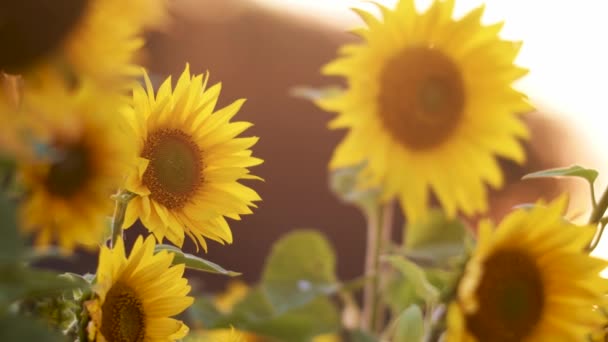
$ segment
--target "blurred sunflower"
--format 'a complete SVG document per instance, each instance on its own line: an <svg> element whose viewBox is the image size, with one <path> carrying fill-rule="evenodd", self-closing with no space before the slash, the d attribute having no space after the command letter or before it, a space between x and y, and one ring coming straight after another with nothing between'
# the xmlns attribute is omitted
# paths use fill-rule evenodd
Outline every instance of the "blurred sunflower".
<svg viewBox="0 0 608 342"><path fill-rule="evenodd" d="M136 341L140 342L157 341L174 341L185 337L189 329L182 322L170 317L182 312L193 303L193 297L186 296L191 290L183 274L186 267L182 264L171 266L174 254L164 251L154 254L155 241L152 235L145 240L140 236L136 241L128 258L126 255L123 240L119 239L114 249L103 246L100 252L95 289L96 298L85 303L91 318L88 328L89 340L98 342L113 341Z"/></svg>
<svg viewBox="0 0 608 342"><path fill-rule="evenodd" d="M89 82L76 89L67 90L59 85L43 92L26 91L18 113L28 127L13 128L30 133L27 143L33 148L31 153L18 156L18 168L26 193L21 209L22 228L27 232L37 232L36 242L38 246L46 246L56 240L64 250L71 251L76 244L90 248L97 247L101 242L107 226L106 217L112 213L111 196L122 182L129 145L123 142L118 108L122 103L110 97L101 97Z"/></svg>
<svg viewBox="0 0 608 342"><path fill-rule="evenodd" d="M594 235L595 229L591 226L576 226L564 220L561 216L567 205L565 195L546 206L541 202L529 210L518 210L506 217L494 232L491 224L487 221L481 223L477 247L467 266L457 290L457 300L451 304L448 319L448 341L583 341L587 334L600 327L605 319L595 308L608 288L608 281L600 277L599 272L608 266L606 261L591 257L584 250Z"/></svg>
<svg viewBox="0 0 608 342"><path fill-rule="evenodd" d="M22 0L24 1L3 1L0 10L3 25L0 29L0 45L4 47L0 60L0 69L12 73L21 73L42 82L48 73L65 75L71 81L83 73L98 81L108 81L138 71L131 64L135 52L142 44L141 34L144 27L160 21L164 15L164 0L73 0L51 1Z"/></svg>
<svg viewBox="0 0 608 342"><path fill-rule="evenodd" d="M134 88L133 105L125 114L131 127L130 144L136 147L136 152L133 156L136 167L132 169L126 183L126 189L139 195L128 205L124 228L131 226L137 218L160 240L164 238L179 246L183 245L185 234L206 250L205 237L220 242L232 243L232 234L225 217L238 220L242 214L250 214L255 201L261 200L255 191L239 183L239 179L260 179L249 174L248 167L260 164L263 160L252 157L249 148L257 142L258 137L236 138L239 134L252 125L247 122L229 122L245 101L240 99L214 113L214 109L220 92L221 83L206 89L208 75L191 76L187 65L172 92L170 77L161 85L156 96L149 79L145 74L147 91L140 86Z"/></svg>
<svg viewBox="0 0 608 342"><path fill-rule="evenodd" d="M383 18L379 19L362 10L355 10L368 26L354 31L364 39L364 43L346 45L340 51L341 56L324 67L323 74L344 76L349 86L343 93L319 99L316 103L325 110L339 113L330 124L331 129L348 128L348 133L336 149L330 163L332 169L354 165L366 161L366 180L370 186L382 185L385 200L397 195L409 221L416 221L424 216L427 210L430 192L434 193L444 210L452 217L459 209L468 215L487 210L487 193L485 182L496 188L503 184L503 177L495 158L499 156L519 162L524 161L525 153L517 139L529 136L526 127L515 114L529 112L532 108L524 95L512 88L512 83L528 72L512 64L522 44L503 40L497 37L503 23L486 26L481 25L483 6L456 20L452 19L454 0L437 1L424 13L417 13L413 0L399 0L394 11L379 5Z"/></svg>

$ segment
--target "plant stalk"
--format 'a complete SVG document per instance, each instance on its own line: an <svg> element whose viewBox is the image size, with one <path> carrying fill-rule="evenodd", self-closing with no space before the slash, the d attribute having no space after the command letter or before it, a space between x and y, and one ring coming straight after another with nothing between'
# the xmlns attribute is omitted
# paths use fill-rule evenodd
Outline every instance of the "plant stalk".
<svg viewBox="0 0 608 342"><path fill-rule="evenodd" d="M114 213L112 219L112 233L110 243L110 247L113 248L118 240L123 238L123 228L122 228L124 221L127 207L130 201L137 195L128 191L124 190L113 196L115 203L115 208Z"/></svg>
<svg viewBox="0 0 608 342"><path fill-rule="evenodd" d="M589 224L597 225L601 220L603 216L608 208L608 186L605 190L596 206L595 205L593 209L589 219ZM592 252L596 248L600 241L606 225L603 223L601 223L598 232L590 244L587 249L588 252Z"/></svg>
<svg viewBox="0 0 608 342"><path fill-rule="evenodd" d="M377 274L379 259L379 250L381 237L380 212L377 207L369 209L366 213L367 217L367 241L365 263L365 270L364 274L369 280L365 285L363 292L363 299L361 323L361 329L364 331L371 331L375 318L375 310L377 297L378 281Z"/></svg>
<svg viewBox="0 0 608 342"><path fill-rule="evenodd" d="M380 230L381 239L379 242L379 249L378 254L384 254L391 246L392 239L395 207L394 202L391 201L383 206L381 220L381 232ZM384 302L380 301L376 301L374 311L373 331L380 332L384 329L386 318L386 306ZM382 265L378 265L377 278L378 282L376 292L376 296L379 296L378 290L379 291L386 287L388 279L387 278L388 267Z"/></svg>

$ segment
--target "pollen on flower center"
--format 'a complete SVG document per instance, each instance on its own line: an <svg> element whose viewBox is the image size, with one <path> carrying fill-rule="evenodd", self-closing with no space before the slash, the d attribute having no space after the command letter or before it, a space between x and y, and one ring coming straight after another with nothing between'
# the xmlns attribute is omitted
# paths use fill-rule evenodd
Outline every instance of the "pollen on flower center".
<svg viewBox="0 0 608 342"><path fill-rule="evenodd" d="M144 341L145 333L145 318L144 309L141 301L132 289L120 283L115 283L106 295L106 298L102 306L102 314L101 333L108 341L119 342L140 342Z"/></svg>
<svg viewBox="0 0 608 342"><path fill-rule="evenodd" d="M431 48L423 47L408 47L389 60L380 74L380 88L378 96L379 113L384 126L394 139L409 148L420 150L431 148L440 144L450 136L459 123L463 116L465 101L465 95L464 86L460 72L452 60L439 51Z"/></svg>
<svg viewBox="0 0 608 342"><path fill-rule="evenodd" d="M82 18L86 12L89 0L71 0L53 1L21 0L19 1L2 1L0 8L0 21L2 25L0 32L0 46L6 47L0 55L0 70L18 73L18 72L53 52L66 38Z"/></svg>
<svg viewBox="0 0 608 342"><path fill-rule="evenodd" d="M540 271L532 258L522 252L515 250L503 250L495 253L486 260L483 267L484 271L475 294L479 305L478 310L471 316L467 317L468 328L479 341L521 341L532 332L542 316L544 297L543 283Z"/></svg>
<svg viewBox="0 0 608 342"><path fill-rule="evenodd" d="M54 195L67 198L79 192L84 185L90 180L94 171L91 163L90 152L85 144L80 143L63 146L57 146L53 156L54 160L52 161L45 179L45 186L48 192Z"/></svg>
<svg viewBox="0 0 608 342"><path fill-rule="evenodd" d="M196 191L202 183L202 178L201 174L203 167L201 150L189 135L178 129L158 129L150 134L144 144L141 156L149 160L149 164L143 176L143 184L150 190L152 199L170 209L177 209L183 207Z"/></svg>

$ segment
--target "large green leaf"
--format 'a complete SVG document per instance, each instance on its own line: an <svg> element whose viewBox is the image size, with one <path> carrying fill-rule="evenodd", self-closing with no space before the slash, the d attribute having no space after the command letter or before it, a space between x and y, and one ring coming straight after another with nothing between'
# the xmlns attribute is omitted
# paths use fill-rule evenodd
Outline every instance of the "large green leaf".
<svg viewBox="0 0 608 342"><path fill-rule="evenodd" d="M596 179L598 175L598 171L597 170L585 168L578 165L571 165L573 166L566 167L556 168L544 170L528 174L522 177L522 179L546 178L561 177L577 177L585 179L592 185Z"/></svg>
<svg viewBox="0 0 608 342"><path fill-rule="evenodd" d="M273 337L279 340L289 342L308 342L313 336L338 331L340 324L340 318L339 313L335 306L329 299L322 297L318 297L307 304L298 308L270 318L265 320L254 322L245 328L256 333L267 336Z"/></svg>
<svg viewBox="0 0 608 342"><path fill-rule="evenodd" d="M411 283L417 296L428 302L436 302L439 298L440 291L428 280L425 271L412 262L400 256L385 256L384 259L390 263L393 267L403 274L407 282Z"/></svg>
<svg viewBox="0 0 608 342"><path fill-rule="evenodd" d="M467 229L462 221L456 218L448 218L441 210L432 210L426 219L406 227L405 252L409 257L438 261L444 261L456 256L462 255L465 250L465 238L467 233Z"/></svg>
<svg viewBox="0 0 608 342"><path fill-rule="evenodd" d="M319 334L337 331L340 325L339 313L333 302L326 297L341 289L336 280L335 271L335 255L328 241L320 233L310 230L299 230L288 234L276 243L267 259L260 284L251 290L244 299L234 305L230 313L224 314L218 311L209 299L199 297L190 311L193 318L208 328L225 328L230 326L283 341L292 342L304 342ZM345 286L357 286L355 284Z"/></svg>
<svg viewBox="0 0 608 342"><path fill-rule="evenodd" d="M423 338L423 331L424 327L422 310L416 305L412 305L402 312L399 316L396 327L393 342L420 342Z"/></svg>
<svg viewBox="0 0 608 342"><path fill-rule="evenodd" d="M0 318L0 341L44 342L55 342L68 341L67 337L55 331L51 330L43 323L28 317L4 316Z"/></svg>
<svg viewBox="0 0 608 342"><path fill-rule="evenodd" d="M188 268L200 271L212 273L221 274L228 276L233 277L241 275L241 273L233 271L227 270L219 265L205 259L195 256L191 254L185 253L180 249L174 246L161 244L155 247L155 252L159 252L163 250L166 250L174 254L173 264L184 264Z"/></svg>
<svg viewBox="0 0 608 342"><path fill-rule="evenodd" d="M339 314L335 306L328 298L318 297L299 307L279 312L273 307L264 291L257 288L251 291L242 301L235 305L231 313L223 315L216 309L209 300L198 299L190 310L194 318L208 329L233 327L286 342L305 342L314 336L338 330L340 325Z"/></svg>
<svg viewBox="0 0 608 342"><path fill-rule="evenodd" d="M325 237L318 232L311 230L300 230L289 233L275 244L266 262L261 281L261 285L273 307L279 311L285 311L303 305L321 295L326 295L334 293L339 289L335 274L336 261L334 251Z"/></svg>

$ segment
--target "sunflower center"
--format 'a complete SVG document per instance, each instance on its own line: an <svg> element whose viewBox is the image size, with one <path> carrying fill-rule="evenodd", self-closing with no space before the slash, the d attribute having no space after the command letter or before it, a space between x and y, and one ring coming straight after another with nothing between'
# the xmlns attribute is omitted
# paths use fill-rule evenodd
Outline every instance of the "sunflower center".
<svg viewBox="0 0 608 342"><path fill-rule="evenodd" d="M461 75L457 67L451 59L435 49L424 47L408 47L391 59L382 70L380 77L380 89L378 97L379 112L385 129L398 141L406 147L416 150L428 149L439 145L451 135L463 117L465 98L464 86Z"/></svg>
<svg viewBox="0 0 608 342"><path fill-rule="evenodd" d="M500 342L519 341L530 335L541 318L544 301L544 295L543 284L540 271L534 261L529 256L522 252L514 250L506 250L495 253L483 265L484 272L476 294L479 304L479 309L474 315L467 317L468 328L479 341L496 341Z"/></svg>
<svg viewBox="0 0 608 342"><path fill-rule="evenodd" d="M90 152L85 145L80 143L64 146L58 146L54 152L56 155L51 164L45 179L45 185L48 192L59 197L69 197L77 193L89 180L94 170L90 158Z"/></svg>
<svg viewBox="0 0 608 342"><path fill-rule="evenodd" d="M143 147L142 156L150 161L148 166L143 176L143 184L150 189L152 199L170 209L177 209L183 207L196 191L202 182L201 172L203 167L201 150L189 135L178 129L159 129L150 134Z"/></svg>
<svg viewBox="0 0 608 342"><path fill-rule="evenodd" d="M90 0L69 0L55 1L22 0L18 1L2 1L0 5L0 46L4 47L0 57L0 70L17 73L56 50L85 14Z"/></svg>
<svg viewBox="0 0 608 342"><path fill-rule="evenodd" d="M115 283L108 292L105 300L102 306L102 322L100 330L106 340L113 342L140 342L144 341L145 333L145 315L142 302L137 296L134 290L127 286L121 283Z"/></svg>

